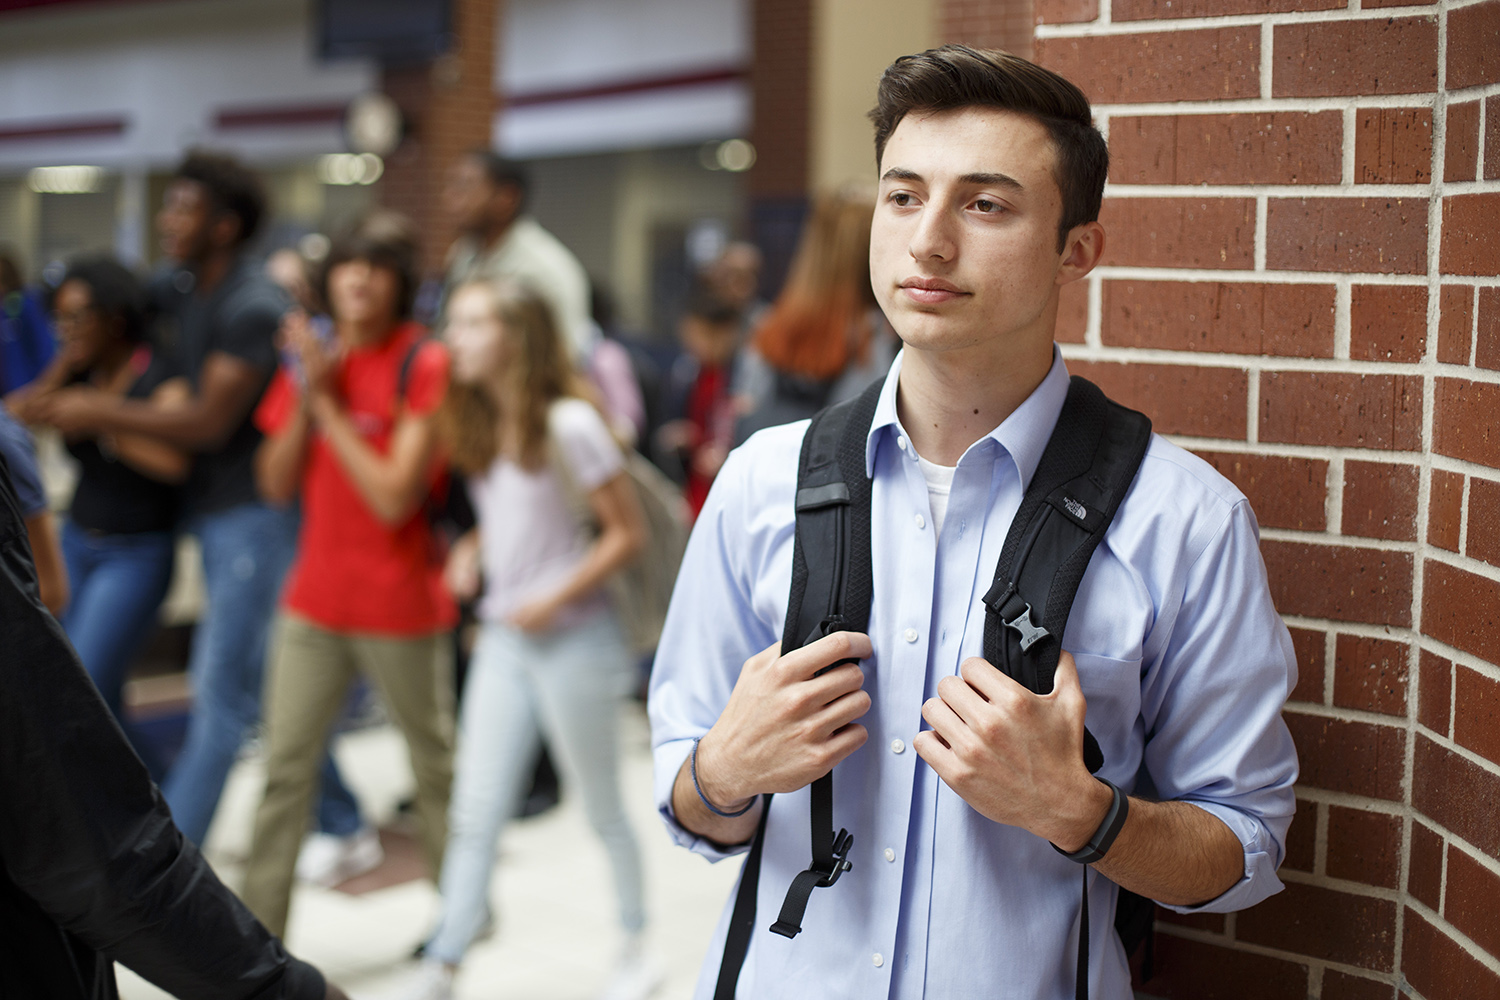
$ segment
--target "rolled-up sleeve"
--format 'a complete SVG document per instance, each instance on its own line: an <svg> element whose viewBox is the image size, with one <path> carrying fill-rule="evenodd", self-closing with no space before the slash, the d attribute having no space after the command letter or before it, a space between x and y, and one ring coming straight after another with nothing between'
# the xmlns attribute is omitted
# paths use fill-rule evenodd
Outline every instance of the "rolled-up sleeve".
<svg viewBox="0 0 1500 1000"><path fill-rule="evenodd" d="M658 809L674 842L715 861L744 851L744 846L726 849L689 831L679 823L671 806L674 784L695 739L704 735L714 724L727 703L744 662L779 638L779 630L755 609L753 582L761 578L761 557L779 527L763 512L776 510L776 486L748 476L748 455L760 443L755 439L730 455L714 484L693 529L675 587L654 664L648 702L652 733L655 795ZM790 494L783 504L790 511Z"/></svg>
<svg viewBox="0 0 1500 1000"><path fill-rule="evenodd" d="M1246 501L1236 503L1192 564L1184 580L1180 605L1172 620L1158 623L1165 631L1164 649L1144 677L1142 709L1146 724L1145 764L1160 799L1189 801L1224 821L1244 848L1243 877L1219 897L1197 906L1168 908L1182 912L1226 912L1252 906L1283 888L1276 872L1283 858L1286 835L1295 809L1294 783L1298 774L1296 751L1280 712L1297 678L1291 639L1271 601L1254 517Z"/></svg>

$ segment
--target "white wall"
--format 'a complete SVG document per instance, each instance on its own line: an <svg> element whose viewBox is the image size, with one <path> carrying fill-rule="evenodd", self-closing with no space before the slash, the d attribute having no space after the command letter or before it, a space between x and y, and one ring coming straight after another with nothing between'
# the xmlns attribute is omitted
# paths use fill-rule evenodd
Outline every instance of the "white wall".
<svg viewBox="0 0 1500 1000"><path fill-rule="evenodd" d="M81 162L121 168L165 167L195 143L231 149L258 163L284 161L343 148L336 124L215 131L214 116L223 109L339 103L371 87L377 80L372 66L358 62L319 65L313 51L306 0L169 0L158 2L67 7L0 15L0 130L115 115L128 120L123 135L73 138L55 137L0 141L0 171L11 173L37 165Z"/></svg>
<svg viewBox="0 0 1500 1000"><path fill-rule="evenodd" d="M496 84L500 92L523 95L662 78L697 71L750 67L751 53L748 0L509 0L497 50ZM743 135L749 126L750 100L747 81L737 80L512 108L497 118L497 145L511 156L527 157L663 146Z"/></svg>

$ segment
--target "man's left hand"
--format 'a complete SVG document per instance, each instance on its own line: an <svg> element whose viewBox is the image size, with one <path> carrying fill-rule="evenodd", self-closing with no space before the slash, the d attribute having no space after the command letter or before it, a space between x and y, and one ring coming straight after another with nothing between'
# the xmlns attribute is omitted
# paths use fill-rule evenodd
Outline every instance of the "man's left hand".
<svg viewBox="0 0 1500 1000"><path fill-rule="evenodd" d="M1112 792L1087 771L1082 753L1086 704L1072 655L1062 652L1051 693L1042 697L1030 692L981 657L965 659L958 675L941 679L937 696L924 703L922 714L933 730L920 732L912 743L918 753L958 795L989 820L1026 829L1068 851L1080 849L1097 829L1109 806Z"/></svg>

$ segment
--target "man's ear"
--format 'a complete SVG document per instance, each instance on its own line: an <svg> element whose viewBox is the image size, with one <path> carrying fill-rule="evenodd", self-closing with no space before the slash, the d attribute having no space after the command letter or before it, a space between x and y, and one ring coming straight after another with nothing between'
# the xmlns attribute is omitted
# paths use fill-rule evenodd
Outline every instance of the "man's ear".
<svg viewBox="0 0 1500 1000"><path fill-rule="evenodd" d="M1102 257L1105 247L1105 231L1098 221L1082 224L1072 229L1065 240L1060 268L1055 283L1060 286L1082 278L1092 271Z"/></svg>

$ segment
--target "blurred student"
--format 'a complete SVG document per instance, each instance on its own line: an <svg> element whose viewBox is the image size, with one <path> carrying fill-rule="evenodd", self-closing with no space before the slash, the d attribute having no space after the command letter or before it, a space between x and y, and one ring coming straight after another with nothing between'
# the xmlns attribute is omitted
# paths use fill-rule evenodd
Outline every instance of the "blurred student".
<svg viewBox="0 0 1500 1000"><path fill-rule="evenodd" d="M274 933L284 932L297 858L330 730L358 673L370 678L406 739L417 788L416 803L429 870L435 879L442 866L452 759L451 629L457 612L442 582L442 559L424 505L440 471L435 414L447 391L447 351L409 318L416 282L416 243L409 224L400 216L377 212L335 243L325 262L320 296L329 306L333 328L323 332L301 312L289 315L283 330L296 366L281 368L255 417L266 438L256 454L256 477L263 497L283 505L300 496L303 516L297 554L283 596L267 687L266 726L268 753L266 790L256 816L243 899Z"/></svg>
<svg viewBox="0 0 1500 1000"><path fill-rule="evenodd" d="M197 536L203 552L205 603L194 637L190 663L194 702L185 744L162 789L182 832L201 845L240 746L259 716L267 626L295 541L295 513L263 503L256 492L251 462L261 436L250 417L276 368L275 334L289 303L245 249L264 215L265 197L256 176L232 158L205 152L190 152L168 183L157 221L165 254L175 263L150 286L148 296L177 365L192 390L179 406L167 407L82 386L64 388L49 399L47 420L66 433L137 434L195 454L183 494L182 526Z"/></svg>
<svg viewBox="0 0 1500 1000"><path fill-rule="evenodd" d="M458 285L471 280L521 279L537 290L553 311L573 362L583 365L594 342L590 319L589 283L586 271L574 253L526 212L530 182L523 165L482 149L464 156L453 166L443 192L444 207L459 226L460 236L449 253L444 295L445 305Z"/></svg>
<svg viewBox="0 0 1500 1000"><path fill-rule="evenodd" d="M11 414L4 403L0 403L0 454L8 463L39 582L41 603L56 617L61 617L69 601L69 582L54 520L51 514L37 465L34 446L30 433Z"/></svg>
<svg viewBox="0 0 1500 1000"><path fill-rule="evenodd" d="M182 836L147 773L116 728L56 621L39 602L37 573L24 540L26 531L8 463L0 456L0 619L5 629L5 683L0 686L0 798L6 804L0 830L0 939L6 943L0 968L0 997L22 1000L117 1000L116 961L177 996L275 1000L345 1000L343 993L314 968L293 958L222 884L198 851Z"/></svg>
<svg viewBox="0 0 1500 1000"><path fill-rule="evenodd" d="M191 458L187 451L147 436L132 433L84 432L65 435L65 446L78 463L79 476L63 531L63 546L73 597L62 624L87 671L149 770L159 780L162 770L153 749L137 738L122 715L121 693L130 663L155 626L172 578L180 485L188 476ZM70 384L89 386L108 396L141 401L165 408L182 404L191 393L186 381L178 376L168 355L147 343L143 291L131 271L106 257L77 260L69 267L54 297L54 321L62 342L58 365L35 384L39 390L21 406L25 418L46 423L51 392Z"/></svg>
<svg viewBox="0 0 1500 1000"><path fill-rule="evenodd" d="M760 279L763 266L763 255L757 246L745 241L732 241L726 245L720 254L702 272L702 280L717 298L736 309L739 315L739 328L743 342L759 323L767 307L759 292Z"/></svg>
<svg viewBox="0 0 1500 1000"><path fill-rule="evenodd" d="M686 500L693 518L701 510L709 489L732 446L736 413L731 391L734 366L739 347L738 310L717 297L709 288L700 285L690 296L677 328L683 352L669 370L664 391L663 411L666 420L656 433L657 462L669 470L678 469Z"/></svg>
<svg viewBox="0 0 1500 1000"><path fill-rule="evenodd" d="M588 403L544 299L519 283L483 281L458 285L450 301L446 334L453 357L453 385L441 417L444 436L455 464L467 474L479 526L456 545L448 563L448 584L461 598L476 595L483 570L484 592L479 605L480 630L462 705L448 848L441 884L443 909L410 997L430 1000L451 998L454 973L487 915L496 840L526 791L540 736L561 766L565 784L580 791L590 822L606 847L615 879L626 946L605 997L616 1000L646 997L659 980L641 949L645 920L640 852L624 811L619 784L617 710L631 680L631 654L601 586L643 548L645 523L618 446L598 411Z"/></svg>
<svg viewBox="0 0 1500 1000"><path fill-rule="evenodd" d="M57 350L54 335L47 321L47 309L42 295L37 289L25 287L18 263L9 251L0 249L0 396L7 396L30 383L46 370Z"/></svg>
<svg viewBox="0 0 1500 1000"><path fill-rule="evenodd" d="M737 370L736 392L743 415L735 428L736 445L761 428L807 419L823 407L858 394L871 382L885 374L894 358L897 341L876 304L869 277L870 232L874 209L873 192L851 188L818 198L803 232L783 291L759 324Z"/></svg>

